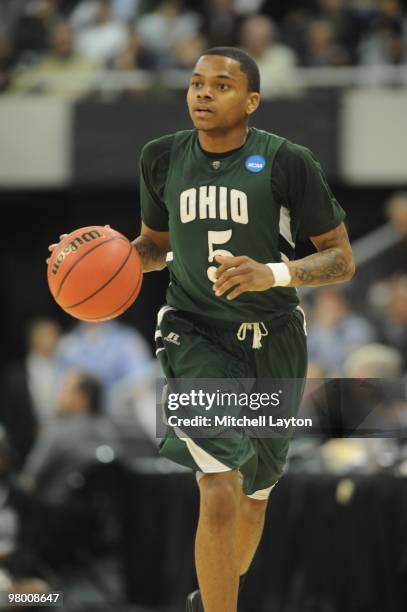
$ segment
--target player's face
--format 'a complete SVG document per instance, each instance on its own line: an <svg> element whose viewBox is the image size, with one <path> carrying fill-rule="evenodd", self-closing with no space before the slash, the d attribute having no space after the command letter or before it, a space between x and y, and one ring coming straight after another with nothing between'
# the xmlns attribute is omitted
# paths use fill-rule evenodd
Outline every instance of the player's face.
<svg viewBox="0 0 407 612"><path fill-rule="evenodd" d="M255 111L259 102L259 94L248 91L248 82L246 74L241 71L239 62L228 57L204 55L198 60L191 78L187 96L187 101L190 115L196 128L203 131L226 131L246 122L248 115Z"/></svg>

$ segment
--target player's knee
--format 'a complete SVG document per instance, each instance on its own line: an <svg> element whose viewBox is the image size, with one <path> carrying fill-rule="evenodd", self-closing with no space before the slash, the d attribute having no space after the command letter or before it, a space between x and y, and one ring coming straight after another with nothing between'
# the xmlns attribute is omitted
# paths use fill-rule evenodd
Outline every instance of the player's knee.
<svg viewBox="0 0 407 612"><path fill-rule="evenodd" d="M253 523L254 524L258 524L264 521L265 512L267 507L267 500L258 500L250 498L245 495L242 495L240 506L240 512L244 519Z"/></svg>
<svg viewBox="0 0 407 612"><path fill-rule="evenodd" d="M236 519L239 508L239 490L237 481L230 477L230 472L228 475L224 474L209 474L205 476L200 483L201 499L201 511L205 513L206 518L215 526L221 526Z"/></svg>

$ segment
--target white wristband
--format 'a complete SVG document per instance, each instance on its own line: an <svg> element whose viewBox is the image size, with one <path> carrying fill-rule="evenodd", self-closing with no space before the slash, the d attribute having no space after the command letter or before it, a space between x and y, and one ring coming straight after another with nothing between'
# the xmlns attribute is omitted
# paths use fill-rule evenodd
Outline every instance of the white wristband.
<svg viewBox="0 0 407 612"><path fill-rule="evenodd" d="M289 285L292 279L288 266L282 262L280 263L267 263L266 265L270 268L273 273L275 281L273 286L285 286Z"/></svg>

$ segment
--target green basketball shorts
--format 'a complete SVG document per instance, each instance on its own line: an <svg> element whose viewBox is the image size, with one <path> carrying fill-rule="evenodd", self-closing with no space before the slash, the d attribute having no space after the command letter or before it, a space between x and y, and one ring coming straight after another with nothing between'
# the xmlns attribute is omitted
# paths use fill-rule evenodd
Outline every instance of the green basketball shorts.
<svg viewBox="0 0 407 612"><path fill-rule="evenodd" d="M290 395L295 403L293 414L297 414L305 382L307 362L306 336L304 315L301 309L294 310L283 325L277 328L269 322L241 325L205 319L166 305L159 312L155 336L157 348L156 352L166 379L257 379L293 379L294 391ZM282 475L288 452L290 437L257 438L244 434L230 437L202 438L179 437L175 429L169 427L160 447L160 454L195 471L198 479L205 473L217 473L237 468L242 476L244 494L256 499L267 499L272 488Z"/></svg>

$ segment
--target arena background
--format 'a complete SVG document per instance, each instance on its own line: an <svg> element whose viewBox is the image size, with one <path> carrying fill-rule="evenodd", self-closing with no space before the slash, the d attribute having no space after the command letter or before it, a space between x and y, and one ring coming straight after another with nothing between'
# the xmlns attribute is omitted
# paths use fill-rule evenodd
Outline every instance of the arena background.
<svg viewBox="0 0 407 612"><path fill-rule="evenodd" d="M272 495L264 537L247 582L240 609L248 612L400 612L407 607L407 469L406 428L407 290L406 263L407 210L407 20L405 3L394 0L322 0L281 3L259 0L155 1L141 0L2 0L0 7L0 169L1 242L0 533L0 606L8 610L6 592L64 591L66 610L183 610L185 594L194 588L193 543L199 495L192 475L157 457L154 429L155 408L154 381L159 373L152 355L155 314L164 300L168 272L146 274L140 299L114 326L81 327L53 303L46 282L47 247L62 233L91 224L109 224L133 240L139 231L138 159L142 144L155 137L190 126L184 96L190 68L205 48L219 44L241 45L257 58L262 72L265 99L252 124L309 147L320 159L334 193L346 211L348 229L359 266L355 278L345 287L300 292L309 325L310 377L391 377L400 381L402 395L383 418L398 424L398 438L295 440L287 473ZM72 369L90 372L103 380L101 414L78 414L73 398L62 417L60 392ZM313 251L306 242L297 250L297 258Z"/></svg>

